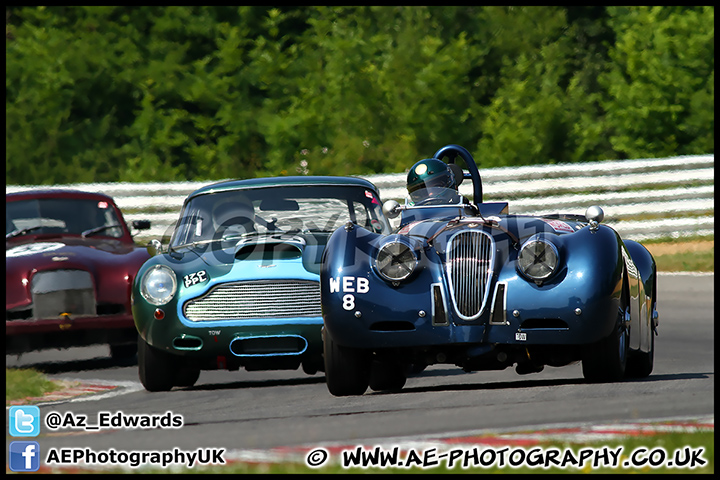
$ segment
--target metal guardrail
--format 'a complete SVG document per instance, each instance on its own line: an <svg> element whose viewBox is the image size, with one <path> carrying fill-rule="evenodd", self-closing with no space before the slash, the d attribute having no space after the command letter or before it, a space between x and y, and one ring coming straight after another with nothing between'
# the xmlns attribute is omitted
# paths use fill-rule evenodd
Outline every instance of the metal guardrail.
<svg viewBox="0 0 720 480"><path fill-rule="evenodd" d="M583 214L589 205L600 205L605 211L605 223L613 227L621 236L639 241L656 238L714 235L714 154L653 159L645 159L483 169L480 163L480 172L483 182L484 201L508 201L510 214L527 214L562 213ZM138 244L168 233L176 221L184 199L196 189L213 182L200 182L70 184L53 187L103 192L113 197L129 222L138 219L149 219L154 226L148 231L141 232L136 238ZM405 185L406 173L363 176L378 187L382 200L395 199L402 202L406 194ZM8 186L6 192L48 188L48 186ZM467 181L460 185L460 193L472 197L472 187Z"/></svg>

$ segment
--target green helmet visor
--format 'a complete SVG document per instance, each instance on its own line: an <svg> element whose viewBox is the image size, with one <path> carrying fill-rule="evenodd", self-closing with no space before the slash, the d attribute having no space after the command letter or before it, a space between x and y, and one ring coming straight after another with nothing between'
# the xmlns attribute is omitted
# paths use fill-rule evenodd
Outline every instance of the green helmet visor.
<svg viewBox="0 0 720 480"><path fill-rule="evenodd" d="M407 181L407 189L413 202L417 202L426 198L433 192L440 192L445 190L449 190L455 194L455 179L452 172L445 163L438 159L426 159L418 162L409 170Z"/></svg>

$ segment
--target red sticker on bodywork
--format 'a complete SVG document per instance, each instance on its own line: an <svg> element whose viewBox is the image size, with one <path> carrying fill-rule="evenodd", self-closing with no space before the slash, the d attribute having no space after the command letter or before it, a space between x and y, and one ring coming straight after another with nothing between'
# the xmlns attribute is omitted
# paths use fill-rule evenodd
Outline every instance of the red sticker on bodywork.
<svg viewBox="0 0 720 480"><path fill-rule="evenodd" d="M565 222L558 220L547 220L543 219L549 225L557 232L573 233L574 231L570 225Z"/></svg>
<svg viewBox="0 0 720 480"><path fill-rule="evenodd" d="M374 204L379 204L378 200L377 200L372 192L366 190L365 193L365 195L366 197L371 199L371 203Z"/></svg>

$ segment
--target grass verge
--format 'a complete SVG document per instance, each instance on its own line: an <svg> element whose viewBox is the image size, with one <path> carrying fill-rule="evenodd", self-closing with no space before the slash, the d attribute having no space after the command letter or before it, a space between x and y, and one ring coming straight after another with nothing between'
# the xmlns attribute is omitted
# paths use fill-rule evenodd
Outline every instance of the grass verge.
<svg viewBox="0 0 720 480"><path fill-rule="evenodd" d="M57 390L61 388L60 384L47 379L45 375L33 369L22 369L6 368L6 403L10 401L31 397L37 397L49 392Z"/></svg>

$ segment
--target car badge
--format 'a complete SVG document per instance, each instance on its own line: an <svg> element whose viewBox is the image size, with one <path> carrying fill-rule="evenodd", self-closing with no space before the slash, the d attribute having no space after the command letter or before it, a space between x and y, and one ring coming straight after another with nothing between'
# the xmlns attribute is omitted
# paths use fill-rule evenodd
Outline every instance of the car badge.
<svg viewBox="0 0 720 480"><path fill-rule="evenodd" d="M69 257L65 256L53 256L52 259L52 261L61 262L61 261L65 261L69 259Z"/></svg>
<svg viewBox="0 0 720 480"><path fill-rule="evenodd" d="M257 267L262 268L270 268L278 266L275 264L270 264L268 265L260 265Z"/></svg>

